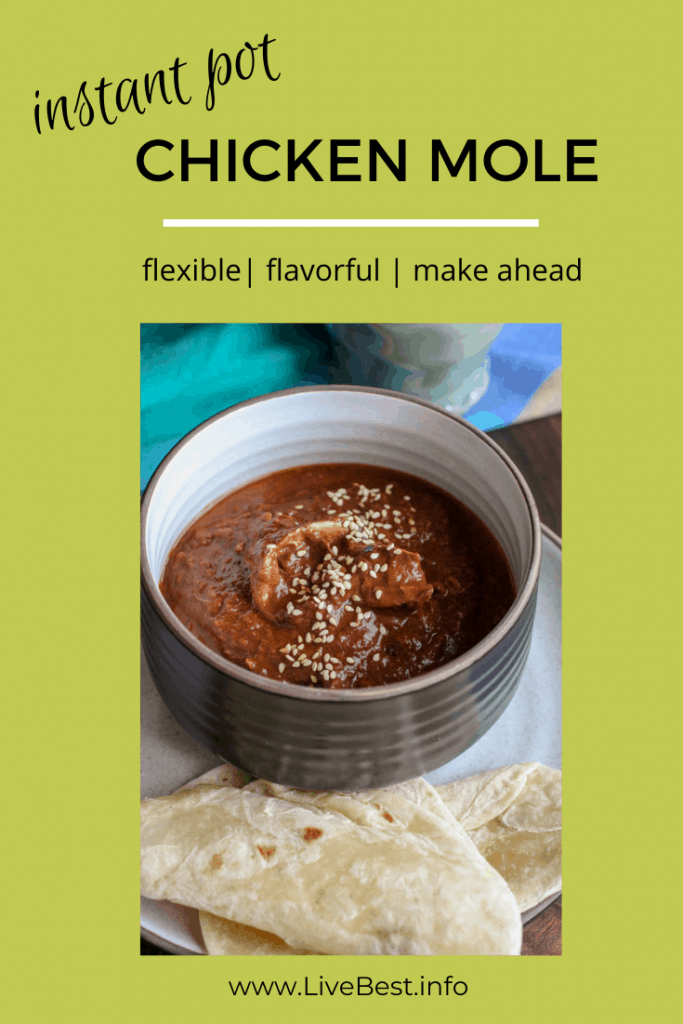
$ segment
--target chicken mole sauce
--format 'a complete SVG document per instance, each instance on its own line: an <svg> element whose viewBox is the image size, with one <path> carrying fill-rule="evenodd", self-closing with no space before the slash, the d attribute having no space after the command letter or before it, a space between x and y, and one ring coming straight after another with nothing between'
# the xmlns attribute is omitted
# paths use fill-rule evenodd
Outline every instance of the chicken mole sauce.
<svg viewBox="0 0 683 1024"><path fill-rule="evenodd" d="M463 504L431 484L408 474L368 465L328 464L285 470L260 479L221 499L188 529L169 556L161 584L162 594L180 620L206 647L258 674L299 685L333 689L369 687L409 679L454 659L486 637L514 602L515 588L505 554L489 530Z"/></svg>

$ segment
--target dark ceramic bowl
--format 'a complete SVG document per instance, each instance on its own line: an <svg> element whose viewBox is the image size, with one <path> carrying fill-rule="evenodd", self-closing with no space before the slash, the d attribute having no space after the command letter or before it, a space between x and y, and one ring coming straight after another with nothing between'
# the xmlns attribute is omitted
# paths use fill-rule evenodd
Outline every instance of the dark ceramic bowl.
<svg viewBox="0 0 683 1024"><path fill-rule="evenodd" d="M234 406L197 427L168 454L147 486L142 503L142 633L144 649L159 692L178 722L196 739L220 757L264 779L307 789L354 789L383 786L419 776L455 758L480 738L503 713L518 685L530 645L541 556L541 532L537 510L527 485L512 462L489 437L461 419L419 399L383 390L346 386L327 386L286 390ZM492 531L504 549L516 580L517 596L507 615L485 639L455 661L408 681L355 691L305 688L259 676L207 649L180 623L163 598L158 586L170 549L199 514L225 494L277 470L302 464L360 462L402 470L430 481L466 503Z"/></svg>

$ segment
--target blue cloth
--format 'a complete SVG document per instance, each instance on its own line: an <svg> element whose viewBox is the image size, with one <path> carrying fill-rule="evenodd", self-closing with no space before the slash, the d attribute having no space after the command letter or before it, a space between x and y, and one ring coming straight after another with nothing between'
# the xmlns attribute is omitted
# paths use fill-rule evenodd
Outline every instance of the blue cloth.
<svg viewBox="0 0 683 1024"><path fill-rule="evenodd" d="M491 430L510 424L515 420L536 390L561 364L561 324L505 324L490 349L490 383L484 395L470 410L464 418L483 430Z"/></svg>

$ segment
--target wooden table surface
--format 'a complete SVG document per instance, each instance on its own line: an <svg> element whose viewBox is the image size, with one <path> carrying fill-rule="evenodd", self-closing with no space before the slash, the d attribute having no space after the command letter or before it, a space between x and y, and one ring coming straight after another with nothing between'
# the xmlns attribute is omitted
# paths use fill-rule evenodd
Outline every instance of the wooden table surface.
<svg viewBox="0 0 683 1024"><path fill-rule="evenodd" d="M561 537L561 415L555 415L541 419L513 425L493 432L492 436L521 470L531 489L539 509L541 521ZM554 903L524 927L522 955L561 955L561 896ZM141 955L172 955L145 941L141 938Z"/></svg>

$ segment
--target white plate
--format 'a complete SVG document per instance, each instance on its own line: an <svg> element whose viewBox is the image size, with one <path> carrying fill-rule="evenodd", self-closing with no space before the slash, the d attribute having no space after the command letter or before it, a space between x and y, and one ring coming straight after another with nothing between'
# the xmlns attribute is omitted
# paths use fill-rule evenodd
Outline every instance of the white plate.
<svg viewBox="0 0 683 1024"><path fill-rule="evenodd" d="M515 696L502 716L481 740L459 757L425 776L432 784L438 785L504 765L537 761L553 768L561 768L561 541L543 526L543 551L535 621L529 658ZM146 797L166 795L220 763L215 756L190 738L175 721L158 694L143 655L141 670L141 796ZM144 937L170 952L189 955L205 953L196 912L170 903L141 898L141 931ZM554 896L522 915L525 923L547 906Z"/></svg>

